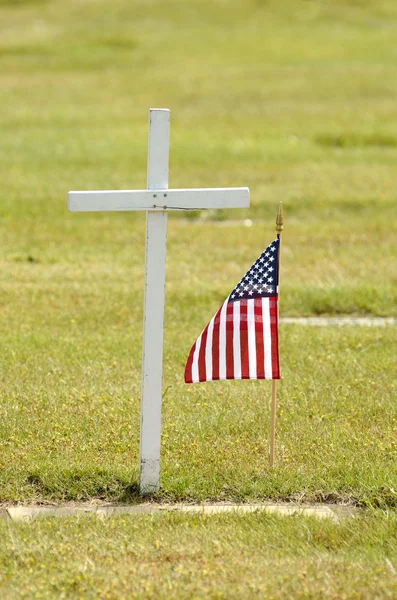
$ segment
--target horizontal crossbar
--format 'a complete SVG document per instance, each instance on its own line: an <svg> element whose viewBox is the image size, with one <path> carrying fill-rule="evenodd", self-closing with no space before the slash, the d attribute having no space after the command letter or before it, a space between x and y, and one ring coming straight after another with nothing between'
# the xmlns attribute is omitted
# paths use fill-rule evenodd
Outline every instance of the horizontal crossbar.
<svg viewBox="0 0 397 600"><path fill-rule="evenodd" d="M243 187L241 188L214 188L149 190L91 191L71 191L68 195L68 208L70 212L117 211L137 211L190 210L236 208L250 207L249 188Z"/></svg>

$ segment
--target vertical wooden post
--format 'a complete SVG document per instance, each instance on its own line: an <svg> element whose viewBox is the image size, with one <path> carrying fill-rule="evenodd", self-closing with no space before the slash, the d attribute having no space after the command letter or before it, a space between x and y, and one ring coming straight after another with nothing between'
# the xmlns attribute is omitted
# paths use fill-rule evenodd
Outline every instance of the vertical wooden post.
<svg viewBox="0 0 397 600"><path fill-rule="evenodd" d="M277 409L276 400L276 380L272 380L272 393L271 402L270 437L270 450L269 461L270 467L274 467L275 447L275 443L276 421L276 407Z"/></svg>
<svg viewBox="0 0 397 600"><path fill-rule="evenodd" d="M166 254L167 211L148 211L146 225L146 265L144 295L144 309L142 375L141 419L140 436L140 468L139 479L140 493L145 494L156 492L159 488L161 425L163 339ZM148 190L168 189L168 176L170 121L170 111L166 109L151 109L149 113L149 132L148 155L147 186Z"/></svg>
<svg viewBox="0 0 397 600"><path fill-rule="evenodd" d="M271 402L270 437L270 446L269 461L270 467L274 467L275 451L276 422L276 410L277 408L276 389L277 380L272 380L272 397ZM278 255L278 297L277 310L279 310L280 269L281 238L281 234L283 229L283 219L282 202L280 202L276 221L276 226L277 236L280 241L280 245Z"/></svg>
<svg viewBox="0 0 397 600"><path fill-rule="evenodd" d="M162 391L162 372L166 251L167 210L177 210L249 207L249 188L232 188L168 189L168 171L170 128L170 111L166 109L149 109L149 131L147 185L147 190L124 190L70 191L68 195L68 208L73 212L145 210L147 215L146 228L146 264L145 269L142 372L139 485L141 494L155 493L159 487Z"/></svg>

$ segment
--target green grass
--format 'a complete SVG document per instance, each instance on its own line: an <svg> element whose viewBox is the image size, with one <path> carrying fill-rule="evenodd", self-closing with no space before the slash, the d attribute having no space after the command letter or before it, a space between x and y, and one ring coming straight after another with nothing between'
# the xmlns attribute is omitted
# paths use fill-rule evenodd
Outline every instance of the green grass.
<svg viewBox="0 0 397 600"><path fill-rule="evenodd" d="M393 101L395 60L393 3L340 3L331 7L317 3L229 3L227 10L218 2L130 3L116 0L110 12L102 2L1 3L1 139L0 271L1 407L0 500L13 502L102 498L117 500L137 499L142 303L144 266L144 214L67 215L67 189L145 187L148 107L168 105L172 110L170 186L250 185L252 206L247 210L171 215L168 234L161 497L166 499L341 498L357 503L394 505L395 417L395 330L306 330L281 328L281 356L285 381L280 385L276 470L267 469L269 385L262 383L220 383L188 387L182 383L184 363L191 345L213 313L272 236L278 201L284 200L286 219L282 253L281 314L287 316L336 315L397 316L396 174L397 112ZM254 221L248 229L241 220Z"/></svg>
<svg viewBox="0 0 397 600"><path fill-rule="evenodd" d="M170 499L237 498L343 498L355 502L394 505L395 417L395 330L302 330L287 326L281 330L281 357L285 380L279 387L278 453L276 470L267 469L269 385L262 383L220 383L188 387L182 383L184 363L191 344L234 285L272 237L278 201L284 200L286 218L282 253L281 314L285 316L336 315L397 316L396 157L397 124L394 31L397 15L393 2L286 3L266 2L185 2L114 2L111 11L101 2L2 2L0 9L1 182L0 233L1 453L0 500L12 502L101 498L119 500L136 498L138 452L144 244L144 214L67 215L66 192L70 189L145 187L148 107L158 105L172 108L170 186L250 185L251 209L171 215L168 234L161 497Z"/></svg>
<svg viewBox="0 0 397 600"><path fill-rule="evenodd" d="M281 357L285 379L279 386L277 467L268 469L269 382L230 382L188 386L183 383L184 362L195 331L199 330L206 304L215 304L214 299L200 295L196 303L200 308L192 312L177 294L168 302L164 373L162 472L162 499L233 499L258 498L322 500L339 500L395 506L395 463L397 455L394 361L395 329L304 329L288 325L281 329ZM67 291L48 292L52 299L40 318L41 331L27 319L17 336L4 333L6 351L2 355L2 388L7 391L0 413L2 446L0 480L3 501L84 500L94 497L124 501L136 498L139 431L141 301L135 307L132 291L118 295L119 287L108 282L94 301L88 282L79 286L81 313L59 314L59 299L66 301ZM134 335L133 322L140 324ZM102 305L98 297L109 298Z"/></svg>
<svg viewBox="0 0 397 600"><path fill-rule="evenodd" d="M281 316L397 316L397 207L396 6L394 0L295 1L255 0L126 1L0 0L0 502L58 502L76 500L140 501L137 486L144 253L144 214L67 215L66 194L69 189L121 189L146 187L147 109L157 106L171 108L170 187L250 186L251 208L243 210L171 215L168 230L161 488L157 500L281 500L344 502L392 510L396 507L396 329L281 327L282 381L278 387L277 459L275 469L268 469L269 383L231 382L184 386L183 368L190 346L235 284L273 236L278 202L283 199L285 214L281 278ZM254 516L205 519L169 515L161 519L40 521L36 524L0 524L0 570L6 597L234 597L290 597L381 598L395 597L395 515L383 513L337 524ZM39 575L44 558L48 575Z"/></svg>
<svg viewBox="0 0 397 600"><path fill-rule="evenodd" d="M147 517L97 519L93 518L43 519L30 523L0 523L0 588L7 599L70 598L99 598L109 600L119 598L275 598L378 599L395 598L397 591L395 570L397 565L396 515L369 515L337 523L313 518L275 517L256 513L248 516L229 515L199 516L173 514Z"/></svg>

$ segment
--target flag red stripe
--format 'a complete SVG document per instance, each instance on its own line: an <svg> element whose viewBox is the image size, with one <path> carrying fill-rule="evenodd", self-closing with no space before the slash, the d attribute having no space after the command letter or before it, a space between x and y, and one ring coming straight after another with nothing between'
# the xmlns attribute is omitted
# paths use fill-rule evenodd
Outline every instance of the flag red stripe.
<svg viewBox="0 0 397 600"><path fill-rule="evenodd" d="M226 379L234 379L234 341L233 330L234 324L233 317L234 303L230 301L227 305L226 312L226 354L225 358L226 362Z"/></svg>
<svg viewBox="0 0 397 600"><path fill-rule="evenodd" d="M184 377L185 379L185 383L191 383L193 382L192 375L192 367L194 352L196 347L197 341L196 341L192 347L190 351L189 355L185 369Z"/></svg>
<svg viewBox="0 0 397 600"><path fill-rule="evenodd" d="M201 344L199 352L198 361L198 365L199 381L201 382L206 381L206 345L208 333L208 324L202 333L201 340Z"/></svg>
<svg viewBox="0 0 397 600"><path fill-rule="evenodd" d="M271 298L269 304L270 320L271 336L272 358L272 379L279 379L280 377L279 363L278 342L278 297L274 298Z"/></svg>
<svg viewBox="0 0 397 600"><path fill-rule="evenodd" d="M247 305L247 300L241 300L240 303L240 341L241 363L241 375L242 379L249 379L249 365L248 342L248 325L247 316L248 312Z"/></svg>
<svg viewBox="0 0 397 600"><path fill-rule="evenodd" d="M219 380L219 339L220 319L220 315L222 307L221 307L216 314L214 320L214 324L212 340L212 380Z"/></svg>

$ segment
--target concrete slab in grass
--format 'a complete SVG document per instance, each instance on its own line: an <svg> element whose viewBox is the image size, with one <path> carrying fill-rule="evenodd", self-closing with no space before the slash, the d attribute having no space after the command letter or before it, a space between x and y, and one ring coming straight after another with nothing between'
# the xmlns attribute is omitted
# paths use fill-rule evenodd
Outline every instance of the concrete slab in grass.
<svg viewBox="0 0 397 600"><path fill-rule="evenodd" d="M388 327L397 325L397 319L392 317L355 317L344 316L340 317L280 317L280 324L287 324L307 326L317 326L321 327L330 326L336 326L340 327L345 326L370 327Z"/></svg>
<svg viewBox="0 0 397 600"><path fill-rule="evenodd" d="M284 516L300 515L337 520L342 516L349 514L346 510L339 511L336 507L322 506L306 506L290 504L203 504L199 505L179 504L148 504L124 506L89 505L52 507L44 506L16 506L4 509L11 520L24 520L51 517L77 517L89 514L94 514L102 518L124 514L128 514L132 516L165 512L177 512L189 514L201 514L210 515L231 513L240 514L259 512Z"/></svg>
<svg viewBox="0 0 397 600"><path fill-rule="evenodd" d="M97 506L67 507L68 506L60 507L56 506L52 507L44 506L14 506L7 509L9 515L12 520L21 520L32 519L40 517L51 517L74 516L81 516L85 514L94 513L97 511Z"/></svg>

